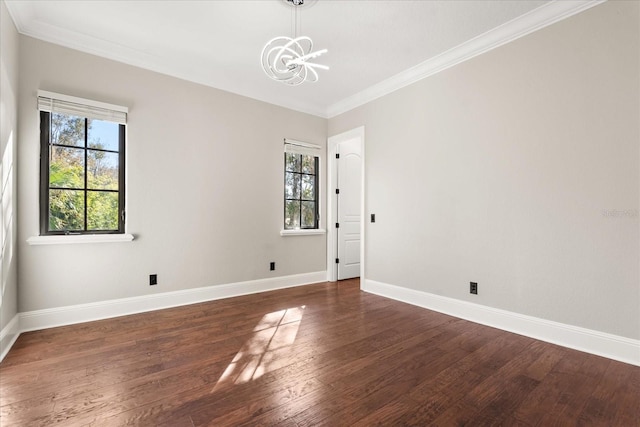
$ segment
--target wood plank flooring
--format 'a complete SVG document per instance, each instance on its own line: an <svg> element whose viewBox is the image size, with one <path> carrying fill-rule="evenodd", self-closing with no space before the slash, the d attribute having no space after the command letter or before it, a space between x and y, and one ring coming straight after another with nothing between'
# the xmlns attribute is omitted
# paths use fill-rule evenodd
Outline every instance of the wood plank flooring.
<svg viewBox="0 0 640 427"><path fill-rule="evenodd" d="M425 426L494 425L517 426L640 426L640 368L491 328L359 291L358 279L281 290L106 320L22 334L0 366L0 425L5 426L292 426Z"/></svg>

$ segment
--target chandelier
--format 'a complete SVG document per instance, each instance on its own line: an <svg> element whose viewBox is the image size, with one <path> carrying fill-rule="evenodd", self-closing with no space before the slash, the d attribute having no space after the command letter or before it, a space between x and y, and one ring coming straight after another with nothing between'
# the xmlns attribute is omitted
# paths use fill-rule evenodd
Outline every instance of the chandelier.
<svg viewBox="0 0 640 427"><path fill-rule="evenodd" d="M310 37L304 36L297 36L298 21L297 16L297 8L304 4L304 0L285 0L294 7L293 26L293 37L282 36L276 37L268 41L262 50L261 57L262 68L267 75L274 80L295 86L307 81L316 82L319 78L316 69L329 70L328 66L318 64L309 61L327 52L327 49L313 51L313 43Z"/></svg>

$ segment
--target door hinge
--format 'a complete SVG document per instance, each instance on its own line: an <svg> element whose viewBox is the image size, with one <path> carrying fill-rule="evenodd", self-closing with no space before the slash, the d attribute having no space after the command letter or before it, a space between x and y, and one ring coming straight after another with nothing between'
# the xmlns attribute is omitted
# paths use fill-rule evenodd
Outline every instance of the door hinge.
<svg viewBox="0 0 640 427"><path fill-rule="evenodd" d="M336 153L336 159L339 159L340 157L339 153Z"/></svg>
<svg viewBox="0 0 640 427"><path fill-rule="evenodd" d="M340 193L340 190L336 188L335 193L338 194Z"/></svg>
<svg viewBox="0 0 640 427"><path fill-rule="evenodd" d="M338 223L336 223L336 228L339 228L340 226L340 224Z"/></svg>
<svg viewBox="0 0 640 427"><path fill-rule="evenodd" d="M339 258L336 258L335 261L337 265L339 262Z"/></svg>

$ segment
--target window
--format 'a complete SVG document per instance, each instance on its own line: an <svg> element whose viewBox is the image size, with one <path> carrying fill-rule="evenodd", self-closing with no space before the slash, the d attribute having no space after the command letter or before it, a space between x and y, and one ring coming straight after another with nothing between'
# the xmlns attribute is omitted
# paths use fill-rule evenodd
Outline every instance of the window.
<svg viewBox="0 0 640 427"><path fill-rule="evenodd" d="M292 230L319 229L319 206L318 202L319 194L319 147L310 144L285 140L285 151L284 155L285 163L284 219L284 230Z"/></svg>
<svg viewBox="0 0 640 427"><path fill-rule="evenodd" d="M38 101L41 125L40 235L83 234L124 234L125 209L124 200L124 180L126 108L40 91Z"/></svg>

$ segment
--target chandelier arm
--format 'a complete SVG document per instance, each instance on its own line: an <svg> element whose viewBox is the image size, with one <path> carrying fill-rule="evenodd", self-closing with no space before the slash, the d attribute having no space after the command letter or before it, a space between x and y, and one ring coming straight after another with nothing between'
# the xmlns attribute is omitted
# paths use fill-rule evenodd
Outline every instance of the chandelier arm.
<svg viewBox="0 0 640 427"><path fill-rule="evenodd" d="M287 58L294 58L297 54L295 51L281 47L273 47L269 52L267 57L271 59L271 52L278 51L273 58L273 64L269 64L271 69L272 68L281 72L286 72L290 67L291 60ZM285 52L289 52L295 56L288 55L284 55ZM280 64L284 65L285 69L277 67Z"/></svg>
<svg viewBox="0 0 640 427"><path fill-rule="evenodd" d="M314 69L317 69L327 70L331 69L327 66L319 64L306 62L302 64L300 64L300 65Z"/></svg>
<svg viewBox="0 0 640 427"><path fill-rule="evenodd" d="M327 52L327 48L322 50L316 51L302 56L294 59L290 62L297 63L302 63L306 61L308 59L312 59L318 57Z"/></svg>
<svg viewBox="0 0 640 427"><path fill-rule="evenodd" d="M261 54L261 63L264 73L272 79L289 85L296 86L306 81L315 82L320 80L316 69L329 70L328 66L306 61L311 59L316 58L327 52L327 49L313 51L313 42L309 36L298 36L298 20L297 7L304 4L304 0L287 0L295 9L292 14L292 27L293 37L279 36L268 41L263 48Z"/></svg>
<svg viewBox="0 0 640 427"><path fill-rule="evenodd" d="M318 73L316 72L314 68L310 67L305 67L305 70L308 70L313 75L313 79L312 79L308 81L315 82L319 80L319 78Z"/></svg>

